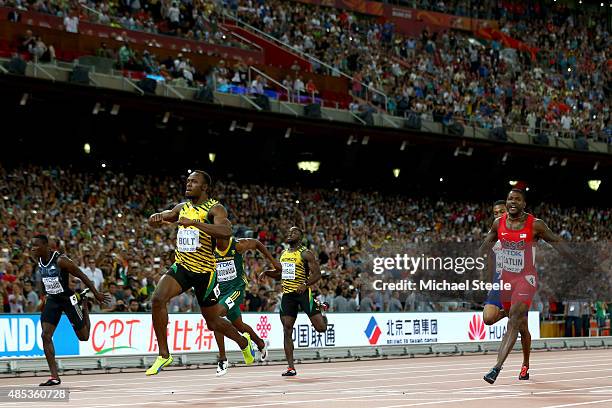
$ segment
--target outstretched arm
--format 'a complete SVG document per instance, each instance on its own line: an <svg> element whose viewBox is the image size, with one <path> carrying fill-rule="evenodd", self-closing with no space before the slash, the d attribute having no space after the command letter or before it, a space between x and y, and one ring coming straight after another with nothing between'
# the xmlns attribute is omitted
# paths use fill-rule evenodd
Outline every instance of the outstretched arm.
<svg viewBox="0 0 612 408"><path fill-rule="evenodd" d="M263 280L264 276L268 276L274 279L279 280L282 278L282 270L269 269L262 272L261 272L259 276L259 280Z"/></svg>
<svg viewBox="0 0 612 408"><path fill-rule="evenodd" d="M230 221L228 219L228 214L225 208L221 204L217 204L209 210L209 215L212 215L214 219L214 223L210 224L190 219L184 217L179 219L179 225L186 227L193 226L202 231L217 239L229 239L232 233Z"/></svg>
<svg viewBox="0 0 612 408"><path fill-rule="evenodd" d="M565 257L569 259L573 262L578 265L582 262L580 260L570 249L566 242L559 236L551 231L549 227L540 219L536 219L534 222L534 235L538 238L542 239L548 243L554 248L561 254Z"/></svg>
<svg viewBox="0 0 612 408"><path fill-rule="evenodd" d="M107 303L107 297L103 294L97 291L94 285L89 279L71 259L65 256L61 256L58 261L58 266L63 270L67 271L72 275L80 279L91 291L97 301L101 303Z"/></svg>
<svg viewBox="0 0 612 408"><path fill-rule="evenodd" d="M170 210L166 210L161 212L152 214L149 218L148 222L149 226L154 227L152 228L157 228L161 227L165 223L172 223L178 221L179 217L180 211L184 203L180 203Z"/></svg>
<svg viewBox="0 0 612 408"><path fill-rule="evenodd" d="M282 271L282 267L280 263L274 257L265 246L263 243L256 239L246 238L248 239L243 239L237 240L236 246L236 250L241 253L242 253L248 250L256 250L260 252L274 267L276 271Z"/></svg>

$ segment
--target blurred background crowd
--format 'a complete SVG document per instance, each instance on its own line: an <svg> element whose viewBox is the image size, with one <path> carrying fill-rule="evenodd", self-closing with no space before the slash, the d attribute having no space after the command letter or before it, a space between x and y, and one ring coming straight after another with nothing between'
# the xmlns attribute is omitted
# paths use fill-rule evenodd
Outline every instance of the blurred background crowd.
<svg viewBox="0 0 612 408"><path fill-rule="evenodd" d="M86 173L66 167L24 167L0 170L0 301L4 312L23 313L39 311L42 291L29 244L35 233L48 234L53 246L73 259L98 288L113 295L111 303L103 308L92 304L95 312L141 312L150 310L150 300L157 282L173 261L175 228L151 229L146 222L148 215L182 201L184 182L180 177L130 175L108 171ZM257 185L220 181L215 184L214 195L228 210L235 236L258 238L278 257L285 247L284 240L289 226L303 224L306 228L304 242L318 257L324 275L314 292L336 312L409 311L451 311L477 309L484 296L434 298L419 292L369 292L373 278L371 257L400 252L418 255L423 251L451 253L471 255L492 223L492 202L501 197L492 197L490 202L472 202L417 198L402 194L293 186ZM598 265L597 275L585 276L573 265L564 263L554 250L545 248L539 254L541 285L532 308L541 312L544 318L562 315L568 302L580 302L582 310L602 314L611 292L612 270L610 255L610 208L576 208L549 203L535 203L527 208L568 241L577 252L594 260ZM256 254L247 254L246 267L250 283L243 310L277 312L281 293L280 283L269 278L257 282L257 275L268 265ZM187 292L171 301L170 312L199 311L193 293ZM399 271L393 271L393 278L408 278ZM76 290L84 287L75 278L72 283Z"/></svg>

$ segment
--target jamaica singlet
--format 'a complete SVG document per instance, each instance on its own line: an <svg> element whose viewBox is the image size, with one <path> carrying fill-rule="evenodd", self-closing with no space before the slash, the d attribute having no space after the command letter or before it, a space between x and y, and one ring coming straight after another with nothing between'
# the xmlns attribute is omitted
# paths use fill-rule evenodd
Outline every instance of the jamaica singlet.
<svg viewBox="0 0 612 408"><path fill-rule="evenodd" d="M215 269L215 259L213 251L215 246L215 240L209 235L193 226L187 227L179 226L177 234L175 257L176 264L181 266L190 271L196 273L214 273ZM198 221L204 223L212 223L208 220L209 210L219 202L211 198L201 205L194 205L190 202L185 203L180 211L179 218L186 218Z"/></svg>
<svg viewBox="0 0 612 408"><path fill-rule="evenodd" d="M304 246L301 246L293 251L288 249L283 251L280 257L280 262L282 266L282 274L281 276L283 293L291 293L296 291L299 286L307 282L308 272L308 265L302 260L302 253L308 249Z"/></svg>

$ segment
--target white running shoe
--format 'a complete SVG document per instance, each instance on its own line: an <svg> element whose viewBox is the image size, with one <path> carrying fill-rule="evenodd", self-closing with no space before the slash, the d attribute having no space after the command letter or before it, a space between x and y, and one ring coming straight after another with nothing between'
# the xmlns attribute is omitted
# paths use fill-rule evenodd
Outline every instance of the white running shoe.
<svg viewBox="0 0 612 408"><path fill-rule="evenodd" d="M265 362L267 360L268 356L268 351L269 341L267 340L264 341L264 346L262 350L260 350L260 360L261 362Z"/></svg>
<svg viewBox="0 0 612 408"><path fill-rule="evenodd" d="M223 376L228 373L227 372L228 368L228 364L227 360L221 360L223 361L219 361L217 367L216 372L216 376L218 377Z"/></svg>

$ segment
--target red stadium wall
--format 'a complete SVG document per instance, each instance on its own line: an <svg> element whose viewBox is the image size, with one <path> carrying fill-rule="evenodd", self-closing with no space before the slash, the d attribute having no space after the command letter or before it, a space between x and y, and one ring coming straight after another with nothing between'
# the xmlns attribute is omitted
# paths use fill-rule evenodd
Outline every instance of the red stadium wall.
<svg viewBox="0 0 612 408"><path fill-rule="evenodd" d="M264 50L266 65L286 68L290 68L296 60L302 71L311 71L311 64L301 56L275 44L275 43L257 35L245 29L227 23L224 27L258 45Z"/></svg>
<svg viewBox="0 0 612 408"><path fill-rule="evenodd" d="M108 38L103 38L82 34L74 34L52 28L36 27L21 23L10 23L6 21L0 21L0 55L7 57L16 51L20 37L24 35L27 30L31 30L36 34L41 35L45 43L55 47L58 59L68 61L72 60L84 55L94 55L102 42L106 43L109 48L119 49L123 42ZM193 53L183 52L186 56L190 58L198 71L205 72L208 67L216 65L222 57L204 55ZM153 52L163 58L176 55L180 50L161 48L154 48ZM131 48L141 53L146 49L152 48L143 43L130 43Z"/></svg>
<svg viewBox="0 0 612 408"><path fill-rule="evenodd" d="M461 17L443 13L401 7L375 2L352 0L296 0L303 3L332 7L369 15L383 17L389 20L395 24L398 32L408 35L414 35L415 32L421 32L424 27L446 29L458 29L472 31L482 28L498 28L498 22L491 20L474 19L467 17Z"/></svg>
<svg viewBox="0 0 612 408"><path fill-rule="evenodd" d="M50 28L20 23L12 23L0 20L0 56L8 57L17 50L20 37L24 35L27 30L31 30L36 34L41 35L46 44L55 46L57 59L69 61L84 55L94 55L102 42L106 43L108 47L118 49L123 43L111 38L103 38L86 34L72 34L54 26ZM303 77L304 81L313 80L322 97L326 99L325 106L334 106L337 101L341 107L347 107L351 100L348 94L350 84L349 79L315 74L305 70L298 73ZM232 66L231 59L236 55L226 56L211 56L184 52L192 61L195 67L201 72L205 72L209 67L217 65L222 58L226 58L227 62ZM254 62L250 63L280 82L288 75L294 77L295 73L292 69L265 65L262 58L260 63ZM153 49L160 57L172 56L180 51L175 48L162 47ZM134 42L129 46L141 53L146 49L152 49L144 43ZM134 32L129 32L130 39Z"/></svg>
<svg viewBox="0 0 612 408"><path fill-rule="evenodd" d="M88 43L95 42L94 52L101 42L106 42L110 45L115 43L113 37L126 34L129 39L130 45L144 45L150 42L154 41L161 45L160 49L171 50L176 53L184 49L193 50L190 59L203 54L214 53L224 58L241 59L250 64L264 64L264 53L258 50L247 50L219 45L208 44L203 42L189 40L168 36L151 34L143 32L126 30L82 21L79 24L79 35L64 32L63 22L60 18L40 13L30 12L20 12L22 25L27 25L29 29L39 32L43 29L50 29L45 34L45 42L61 49L74 50L80 49L77 43L84 42ZM0 8L0 21L6 22L9 8ZM60 29L66 36L57 37L52 33L57 33ZM81 39L81 37L91 37L88 39ZM8 39L4 35L2 39ZM202 54L197 51L201 50Z"/></svg>

